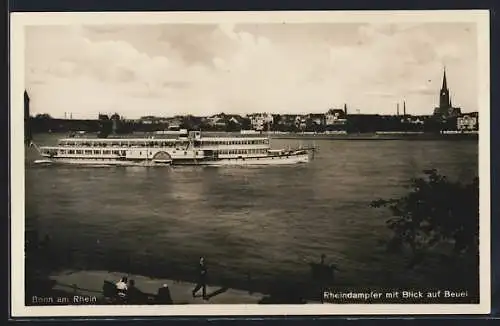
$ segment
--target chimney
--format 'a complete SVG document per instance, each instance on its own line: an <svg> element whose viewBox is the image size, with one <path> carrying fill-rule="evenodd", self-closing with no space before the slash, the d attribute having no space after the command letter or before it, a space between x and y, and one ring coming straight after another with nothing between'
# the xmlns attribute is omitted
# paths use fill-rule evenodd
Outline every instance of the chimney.
<svg viewBox="0 0 500 326"><path fill-rule="evenodd" d="M399 103L397 103L397 116L399 116Z"/></svg>
<svg viewBox="0 0 500 326"><path fill-rule="evenodd" d="M406 117L406 103L404 100L403 105L403 116Z"/></svg>
<svg viewBox="0 0 500 326"><path fill-rule="evenodd" d="M344 112L347 117L348 112L347 110L347 106L345 103L344 105Z"/></svg>

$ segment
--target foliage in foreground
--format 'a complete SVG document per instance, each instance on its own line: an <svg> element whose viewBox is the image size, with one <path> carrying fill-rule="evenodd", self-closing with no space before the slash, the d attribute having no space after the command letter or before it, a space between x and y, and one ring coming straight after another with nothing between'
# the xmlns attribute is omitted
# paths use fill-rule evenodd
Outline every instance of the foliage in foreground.
<svg viewBox="0 0 500 326"><path fill-rule="evenodd" d="M445 176L438 174L436 170L426 170L423 178L413 179L410 186L410 191L406 196L395 199L372 201L371 206L376 208L385 207L389 208L393 215L387 222L388 227L393 231L393 236L389 243L390 248L399 250L405 248L410 248L414 257L420 256L426 251L442 243L452 243L452 254L456 255L471 254L477 254L479 237L479 181L476 177L470 184L449 181Z"/></svg>

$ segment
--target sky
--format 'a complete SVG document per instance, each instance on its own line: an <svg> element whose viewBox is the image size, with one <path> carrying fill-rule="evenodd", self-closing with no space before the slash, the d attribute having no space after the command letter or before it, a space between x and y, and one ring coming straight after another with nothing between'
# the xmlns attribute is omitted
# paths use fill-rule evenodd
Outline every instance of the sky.
<svg viewBox="0 0 500 326"><path fill-rule="evenodd" d="M325 112L330 108L341 108L346 103L350 113L366 113L395 114L398 102L401 110L405 100L408 114L430 114L438 104L444 66L453 104L466 112L477 111L477 26L473 23L410 23L382 24L338 23L249 23L239 24L63 25L55 26L28 26L25 30L25 85L31 99L31 114L45 113L61 118L71 113L73 118L96 118L98 113L116 113L131 119L147 115L166 116L189 114L204 116L222 112L237 114L260 112L299 114Z"/></svg>

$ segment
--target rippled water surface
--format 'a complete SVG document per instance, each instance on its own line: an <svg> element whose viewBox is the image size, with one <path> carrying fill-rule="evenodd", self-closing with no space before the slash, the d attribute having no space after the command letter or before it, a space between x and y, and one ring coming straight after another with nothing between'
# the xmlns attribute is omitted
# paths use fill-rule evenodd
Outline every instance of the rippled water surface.
<svg viewBox="0 0 500 326"><path fill-rule="evenodd" d="M435 273L447 273L445 264L427 264L414 271L406 271L404 259L386 252L382 242L390 235L385 225L390 211L369 207L371 200L403 195L409 179L421 175L422 170L433 168L455 179L471 180L478 171L478 144L473 141L345 141L317 140L314 144L320 148L312 162L306 165L270 167L166 167L162 168L118 167L87 168L38 166L31 163L36 156L32 148L27 156L26 187L26 226L51 235L58 267L102 269L192 280L196 261L201 254L207 258L211 278L214 282L243 285L249 274L254 285L263 287L277 280L303 282L308 279L308 261L317 261L322 252L327 255L327 261L339 265L338 282L345 285L364 286L430 286L435 283ZM293 146L306 141L290 140L272 140L272 147ZM39 143L54 143L57 136L38 136Z"/></svg>

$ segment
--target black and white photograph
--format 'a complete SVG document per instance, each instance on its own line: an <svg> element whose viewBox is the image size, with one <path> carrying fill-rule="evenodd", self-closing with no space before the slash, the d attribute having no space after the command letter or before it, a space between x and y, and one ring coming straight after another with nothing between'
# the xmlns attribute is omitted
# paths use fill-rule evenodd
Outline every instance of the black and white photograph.
<svg viewBox="0 0 500 326"><path fill-rule="evenodd" d="M489 236L489 12L481 11L358 12L52 13L20 13L11 15L11 266L13 315L25 316L168 315L214 315L434 313L475 314L490 311Z"/></svg>

